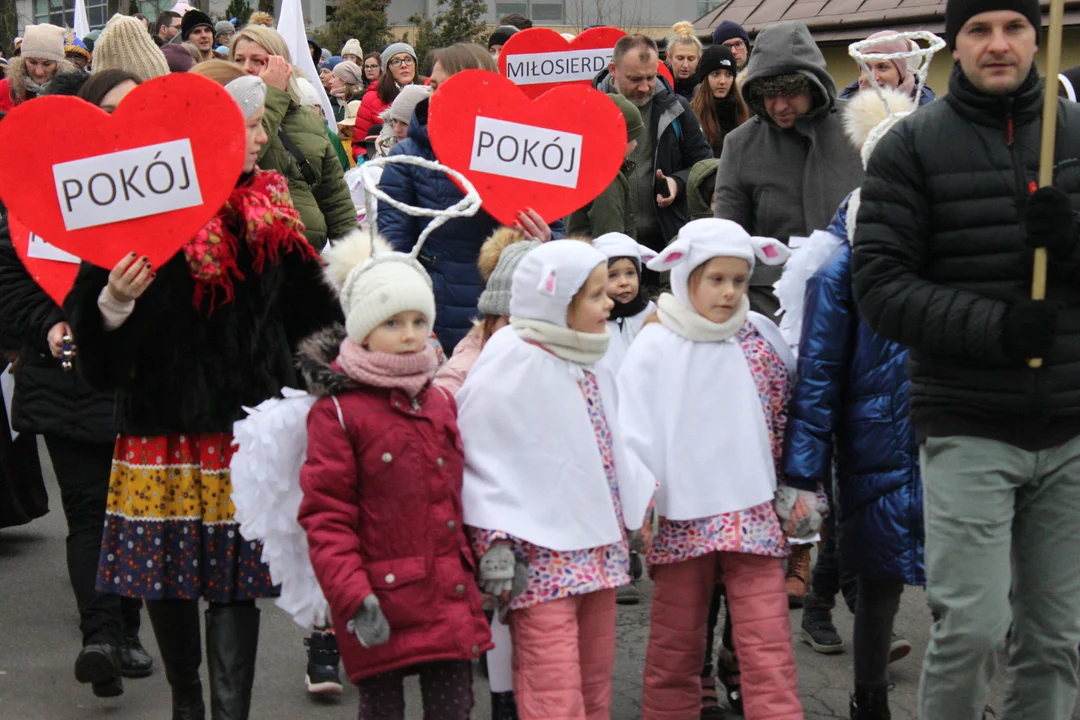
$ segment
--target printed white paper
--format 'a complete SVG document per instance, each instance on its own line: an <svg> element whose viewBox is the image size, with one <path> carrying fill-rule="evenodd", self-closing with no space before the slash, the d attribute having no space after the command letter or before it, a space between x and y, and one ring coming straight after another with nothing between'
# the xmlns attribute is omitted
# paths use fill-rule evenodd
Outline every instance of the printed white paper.
<svg viewBox="0 0 1080 720"><path fill-rule="evenodd" d="M66 228L72 230L86 228L198 206L203 202L196 172L190 139L177 140L53 165L54 182Z"/></svg>
<svg viewBox="0 0 1080 720"><path fill-rule="evenodd" d="M601 71L607 68L613 57L614 47L594 49L512 55L506 57L506 77L518 85L526 85L591 80Z"/></svg>
<svg viewBox="0 0 1080 720"><path fill-rule="evenodd" d="M577 134L479 116L476 120L470 165L472 170L563 187L576 188L580 169L583 137Z"/></svg>
<svg viewBox="0 0 1080 720"><path fill-rule="evenodd" d="M27 256L32 258L77 264L81 264L81 259L49 243L34 233L30 233Z"/></svg>

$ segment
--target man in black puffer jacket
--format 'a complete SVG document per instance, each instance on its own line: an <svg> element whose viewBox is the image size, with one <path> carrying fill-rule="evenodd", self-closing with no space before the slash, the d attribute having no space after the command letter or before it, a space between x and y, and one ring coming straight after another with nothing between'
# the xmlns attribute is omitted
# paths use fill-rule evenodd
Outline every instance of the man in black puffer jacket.
<svg viewBox="0 0 1080 720"><path fill-rule="evenodd" d="M1057 720L1071 717L1077 694L1080 628L1080 436L1080 266L1075 209L1080 207L1080 106L1058 100L1054 186L1034 191L1039 161L1043 84L1033 64L1041 13L1037 0L948 0L945 23L955 60L948 96L902 120L880 141L869 163L857 220L853 259L854 291L865 320L876 332L910 347L912 421L920 438L925 501L927 593L935 620L924 666L919 716L925 720L974 720L981 719L995 660L1013 621L1006 717ZM1045 247L1051 255L1047 301L1031 301L1032 248ZM1044 358L1041 369L1027 365L1032 357Z"/></svg>

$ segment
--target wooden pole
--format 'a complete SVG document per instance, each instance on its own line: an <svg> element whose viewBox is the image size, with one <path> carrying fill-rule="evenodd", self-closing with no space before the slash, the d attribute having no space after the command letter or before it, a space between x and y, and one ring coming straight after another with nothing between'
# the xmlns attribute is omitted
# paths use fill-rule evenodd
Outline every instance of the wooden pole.
<svg viewBox="0 0 1080 720"><path fill-rule="evenodd" d="M1040 159L1038 183L1041 188L1053 185L1058 97L1057 90L1061 59L1064 0L1050 0L1049 26L1047 36L1047 58L1045 80ZM1037 300L1044 300L1046 296L1047 270L1047 253L1045 248L1035 249L1032 294L1032 299ZM1030 368L1042 367L1042 358L1034 358L1029 361Z"/></svg>

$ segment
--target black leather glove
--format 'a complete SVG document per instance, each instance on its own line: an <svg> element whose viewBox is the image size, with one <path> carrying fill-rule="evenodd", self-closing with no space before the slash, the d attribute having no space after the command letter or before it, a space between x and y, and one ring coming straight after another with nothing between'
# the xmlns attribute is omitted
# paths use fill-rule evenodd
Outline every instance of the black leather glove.
<svg viewBox="0 0 1080 720"><path fill-rule="evenodd" d="M1029 197L1024 218L1025 237L1024 241L1027 246L1033 248L1046 248L1048 252L1055 260L1062 261L1070 259L1075 252L1078 240L1078 228L1077 219L1068 195L1058 187L1048 186L1039 189Z"/></svg>
<svg viewBox="0 0 1080 720"><path fill-rule="evenodd" d="M1005 354L1011 358L1019 360L1044 357L1054 344L1056 337L1058 314L1058 305L1052 302L1024 299L1017 302L1007 310L1002 323L1002 342Z"/></svg>

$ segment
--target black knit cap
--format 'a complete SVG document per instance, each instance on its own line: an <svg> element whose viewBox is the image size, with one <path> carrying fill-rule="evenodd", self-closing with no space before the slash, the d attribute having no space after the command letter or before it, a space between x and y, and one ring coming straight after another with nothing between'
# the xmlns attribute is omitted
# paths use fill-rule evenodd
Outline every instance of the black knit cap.
<svg viewBox="0 0 1080 720"><path fill-rule="evenodd" d="M503 46L508 41L511 36L519 32L518 28L511 25L503 25L498 27L489 37L488 42L488 50L495 45Z"/></svg>
<svg viewBox="0 0 1080 720"><path fill-rule="evenodd" d="M948 0L946 7L946 36L950 49L955 49L955 39L964 25L971 17L984 12L1007 10L1015 11L1026 17L1038 33L1041 27L1041 12L1039 0Z"/></svg>
<svg viewBox="0 0 1080 720"><path fill-rule="evenodd" d="M735 58L730 48L721 44L717 44L708 46L703 52L697 70L697 82L703 82L714 71L722 69L729 70L734 76L737 72L737 66Z"/></svg>
<svg viewBox="0 0 1080 720"><path fill-rule="evenodd" d="M181 29L181 38L186 41L191 32L198 27L205 26L209 28L213 31L214 27L214 23L208 15L198 10L190 10L183 15Z"/></svg>

